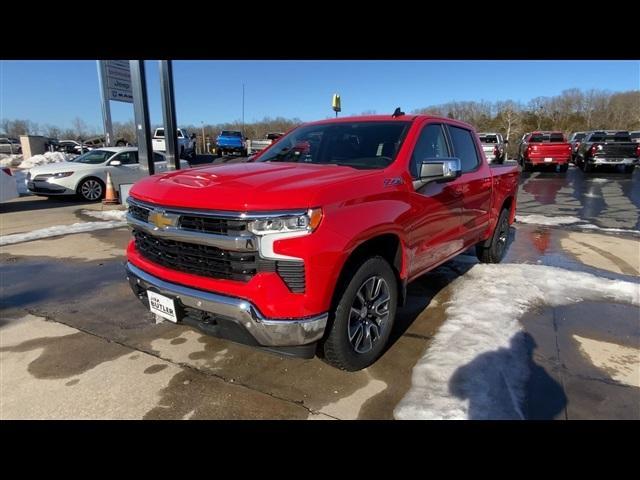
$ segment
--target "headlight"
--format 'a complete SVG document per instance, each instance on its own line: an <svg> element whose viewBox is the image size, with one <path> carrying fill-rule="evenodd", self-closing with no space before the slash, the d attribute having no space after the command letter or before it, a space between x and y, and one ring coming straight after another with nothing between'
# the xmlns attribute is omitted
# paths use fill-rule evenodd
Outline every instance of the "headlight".
<svg viewBox="0 0 640 480"><path fill-rule="evenodd" d="M248 230L257 235L265 235L278 233L295 232L311 232L315 230L320 223L322 216L322 211L320 208L310 209L302 215L292 215L276 216L269 218L257 219L248 223Z"/></svg>
<svg viewBox="0 0 640 480"><path fill-rule="evenodd" d="M47 181L51 179L54 179L66 177L73 175L74 172L59 172L61 173L50 174L46 174L38 175L37 178L39 180L45 180Z"/></svg>

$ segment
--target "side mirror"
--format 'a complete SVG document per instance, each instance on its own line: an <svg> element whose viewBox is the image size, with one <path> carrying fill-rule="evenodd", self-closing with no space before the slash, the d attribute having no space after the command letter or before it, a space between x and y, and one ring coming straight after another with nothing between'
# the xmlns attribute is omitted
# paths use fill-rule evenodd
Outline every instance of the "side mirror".
<svg viewBox="0 0 640 480"><path fill-rule="evenodd" d="M113 160L108 164L111 166L118 166L122 165L121 161L119 160Z"/></svg>
<svg viewBox="0 0 640 480"><path fill-rule="evenodd" d="M420 182L424 184L424 183L436 181L450 181L461 175L461 159L448 157L450 158L427 158L423 160L420 166Z"/></svg>

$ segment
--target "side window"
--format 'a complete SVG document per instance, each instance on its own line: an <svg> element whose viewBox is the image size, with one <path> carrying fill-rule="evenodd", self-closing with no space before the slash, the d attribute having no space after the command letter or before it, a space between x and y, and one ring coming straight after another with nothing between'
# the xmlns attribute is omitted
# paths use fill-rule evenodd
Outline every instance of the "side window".
<svg viewBox="0 0 640 480"><path fill-rule="evenodd" d="M454 155L461 160L462 172L468 172L473 170L478 166L480 162L473 135L469 130L449 125L449 129L454 151Z"/></svg>
<svg viewBox="0 0 640 480"><path fill-rule="evenodd" d="M129 152L124 152L118 155L114 160L118 160L120 161L122 165L136 164L138 161L137 152L133 151Z"/></svg>
<svg viewBox="0 0 640 480"><path fill-rule="evenodd" d="M158 153L154 152L153 155L153 159L154 163L162 162L166 160L164 156Z"/></svg>
<svg viewBox="0 0 640 480"><path fill-rule="evenodd" d="M448 148L444 131L441 124L430 124L425 127L422 130L413 151L410 167L410 173L415 180L419 177L419 166L424 159L430 158L449 157L450 153Z"/></svg>

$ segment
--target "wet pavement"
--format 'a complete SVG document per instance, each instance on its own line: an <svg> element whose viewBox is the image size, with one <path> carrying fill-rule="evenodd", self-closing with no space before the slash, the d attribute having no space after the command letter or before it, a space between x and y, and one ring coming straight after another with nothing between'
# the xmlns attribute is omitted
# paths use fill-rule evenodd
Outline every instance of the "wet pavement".
<svg viewBox="0 0 640 480"><path fill-rule="evenodd" d="M446 320L453 283L476 264L471 251L411 283L407 305L400 309L389 348L377 363L362 372L346 373L327 366L321 359L303 360L282 357L201 334L190 327L166 323L156 324L152 315L133 296L124 277L124 248L130 236L126 228L56 237L0 247L1 290L0 297L0 418L193 418L392 419L394 409L411 388L413 370ZM584 301L557 307L539 305L520 318L530 358L530 377L524 410L525 418L640 418L639 308L621 303ZM631 176L600 172L589 178L573 167L566 175L535 172L522 179L518 214L575 215L603 227L639 229L639 169ZM594 274L600 277L637 283L640 270L640 241L636 235L607 235L597 232L576 232L569 228L517 224L512 228L511 243L505 262L547 265ZM38 220L57 210L54 220L66 225L82 220L81 209L102 207L54 203L51 210L39 204L48 200L24 198L0 206L1 234L14 233L18 217L22 226L40 225Z"/></svg>

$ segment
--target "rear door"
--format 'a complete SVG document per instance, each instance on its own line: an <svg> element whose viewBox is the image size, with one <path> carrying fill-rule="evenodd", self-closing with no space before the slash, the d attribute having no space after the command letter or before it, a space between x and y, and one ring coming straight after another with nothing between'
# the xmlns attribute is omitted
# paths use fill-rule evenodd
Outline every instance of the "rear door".
<svg viewBox="0 0 640 480"><path fill-rule="evenodd" d="M412 278L452 256L462 248L462 243L459 237L461 204L456 181L441 183L432 182L421 186L417 182L421 162L428 158L451 157L451 149L442 123L431 123L423 125L413 150L410 162L410 173L414 181L414 188L409 197L412 210L406 229L408 248L411 253L410 276Z"/></svg>
<svg viewBox="0 0 640 480"><path fill-rule="evenodd" d="M465 248L477 243L485 232L489 225L492 194L492 179L491 168L482 159L480 143L476 141L475 133L463 127L451 124L447 124L447 129L453 150L453 156L461 159L462 169L462 174L455 182L456 193L460 197L461 207L460 219L461 227L460 235L463 239Z"/></svg>

